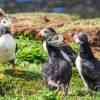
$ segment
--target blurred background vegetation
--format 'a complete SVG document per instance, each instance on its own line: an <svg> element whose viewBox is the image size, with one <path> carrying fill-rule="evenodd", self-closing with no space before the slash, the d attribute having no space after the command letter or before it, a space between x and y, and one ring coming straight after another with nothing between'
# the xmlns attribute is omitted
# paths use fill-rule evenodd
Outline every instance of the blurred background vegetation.
<svg viewBox="0 0 100 100"><path fill-rule="evenodd" d="M96 12L100 10L100 1L98 0L0 0L0 7L6 9L7 11L14 12L27 12L31 11L29 12L34 11L47 11L54 12L52 11L57 12L73 12L71 11L78 13L84 12L88 12L94 14L92 13Z"/></svg>

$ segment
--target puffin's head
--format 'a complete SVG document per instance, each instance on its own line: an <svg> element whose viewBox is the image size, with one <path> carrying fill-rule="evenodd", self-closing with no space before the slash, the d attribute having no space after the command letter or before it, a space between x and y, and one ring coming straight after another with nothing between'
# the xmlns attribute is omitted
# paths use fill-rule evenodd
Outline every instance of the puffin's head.
<svg viewBox="0 0 100 100"><path fill-rule="evenodd" d="M75 34L74 33L73 38L76 43L88 43L88 38L86 33L82 32L79 32L81 33Z"/></svg>
<svg viewBox="0 0 100 100"><path fill-rule="evenodd" d="M10 18L5 17L1 19L0 24L8 28L12 27L11 26L11 22Z"/></svg>
<svg viewBox="0 0 100 100"><path fill-rule="evenodd" d="M39 36L45 38L43 39L48 39L48 38L53 36L57 33L56 32L53 28L49 27L50 28L46 28L42 29L39 33Z"/></svg>

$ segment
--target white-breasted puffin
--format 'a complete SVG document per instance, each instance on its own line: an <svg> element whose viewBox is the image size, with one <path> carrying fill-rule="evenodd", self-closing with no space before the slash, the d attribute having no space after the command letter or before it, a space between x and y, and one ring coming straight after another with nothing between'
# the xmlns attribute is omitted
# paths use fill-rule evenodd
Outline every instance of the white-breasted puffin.
<svg viewBox="0 0 100 100"><path fill-rule="evenodd" d="M77 57L76 62L76 66L80 75L82 80L83 80L84 86L85 84L86 89L100 91L100 60L96 59L93 54L89 44L88 38L86 34L87 33L81 32L77 34L73 34L75 35L73 37L76 43L79 43L80 47L80 51L78 56Z"/></svg>
<svg viewBox="0 0 100 100"><path fill-rule="evenodd" d="M15 54L16 50L16 41L13 36L10 30L10 26L11 24L9 20L5 18L3 18L0 22L0 63L8 63L8 62L12 64L12 67L14 71L16 69L15 66L16 52Z"/></svg>

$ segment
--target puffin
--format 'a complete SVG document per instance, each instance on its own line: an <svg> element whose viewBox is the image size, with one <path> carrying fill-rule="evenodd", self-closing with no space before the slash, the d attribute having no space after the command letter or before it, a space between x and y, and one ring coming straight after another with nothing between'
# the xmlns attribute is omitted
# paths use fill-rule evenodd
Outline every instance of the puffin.
<svg viewBox="0 0 100 100"><path fill-rule="evenodd" d="M91 51L90 45L88 39L87 33L83 32L79 32L81 33L74 34L73 38L75 42L79 44L80 46L80 50L75 62L77 69L81 78L83 82L85 87L87 90L100 91L100 60L96 58L93 54L92 49Z"/></svg>
<svg viewBox="0 0 100 100"><path fill-rule="evenodd" d="M75 61L76 54L75 53L70 46L65 44L64 41L64 39L62 35L57 34L57 33L53 28L49 27L45 28L41 30L40 29L39 36L43 37L43 46L45 51L47 51L48 55L48 60L43 64L42 68L43 76L43 80L45 80L50 90L51 89L55 90L55 89L59 90L63 90L66 95L68 93L68 89L72 74L72 65L73 61Z"/></svg>
<svg viewBox="0 0 100 100"><path fill-rule="evenodd" d="M16 54L16 41L14 37L13 36L13 35L10 30L11 23L9 19L5 17L1 19L3 20L0 21L0 63L11 63L12 65L12 69L15 70L16 70L15 64Z"/></svg>

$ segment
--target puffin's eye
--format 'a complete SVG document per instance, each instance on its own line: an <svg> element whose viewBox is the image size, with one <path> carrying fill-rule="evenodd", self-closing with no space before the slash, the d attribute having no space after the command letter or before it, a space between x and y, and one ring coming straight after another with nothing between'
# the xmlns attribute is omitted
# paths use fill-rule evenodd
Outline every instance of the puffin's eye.
<svg viewBox="0 0 100 100"><path fill-rule="evenodd" d="M6 23L6 21L3 21L3 23Z"/></svg>
<svg viewBox="0 0 100 100"><path fill-rule="evenodd" d="M48 33L48 31L44 31L44 33Z"/></svg>

